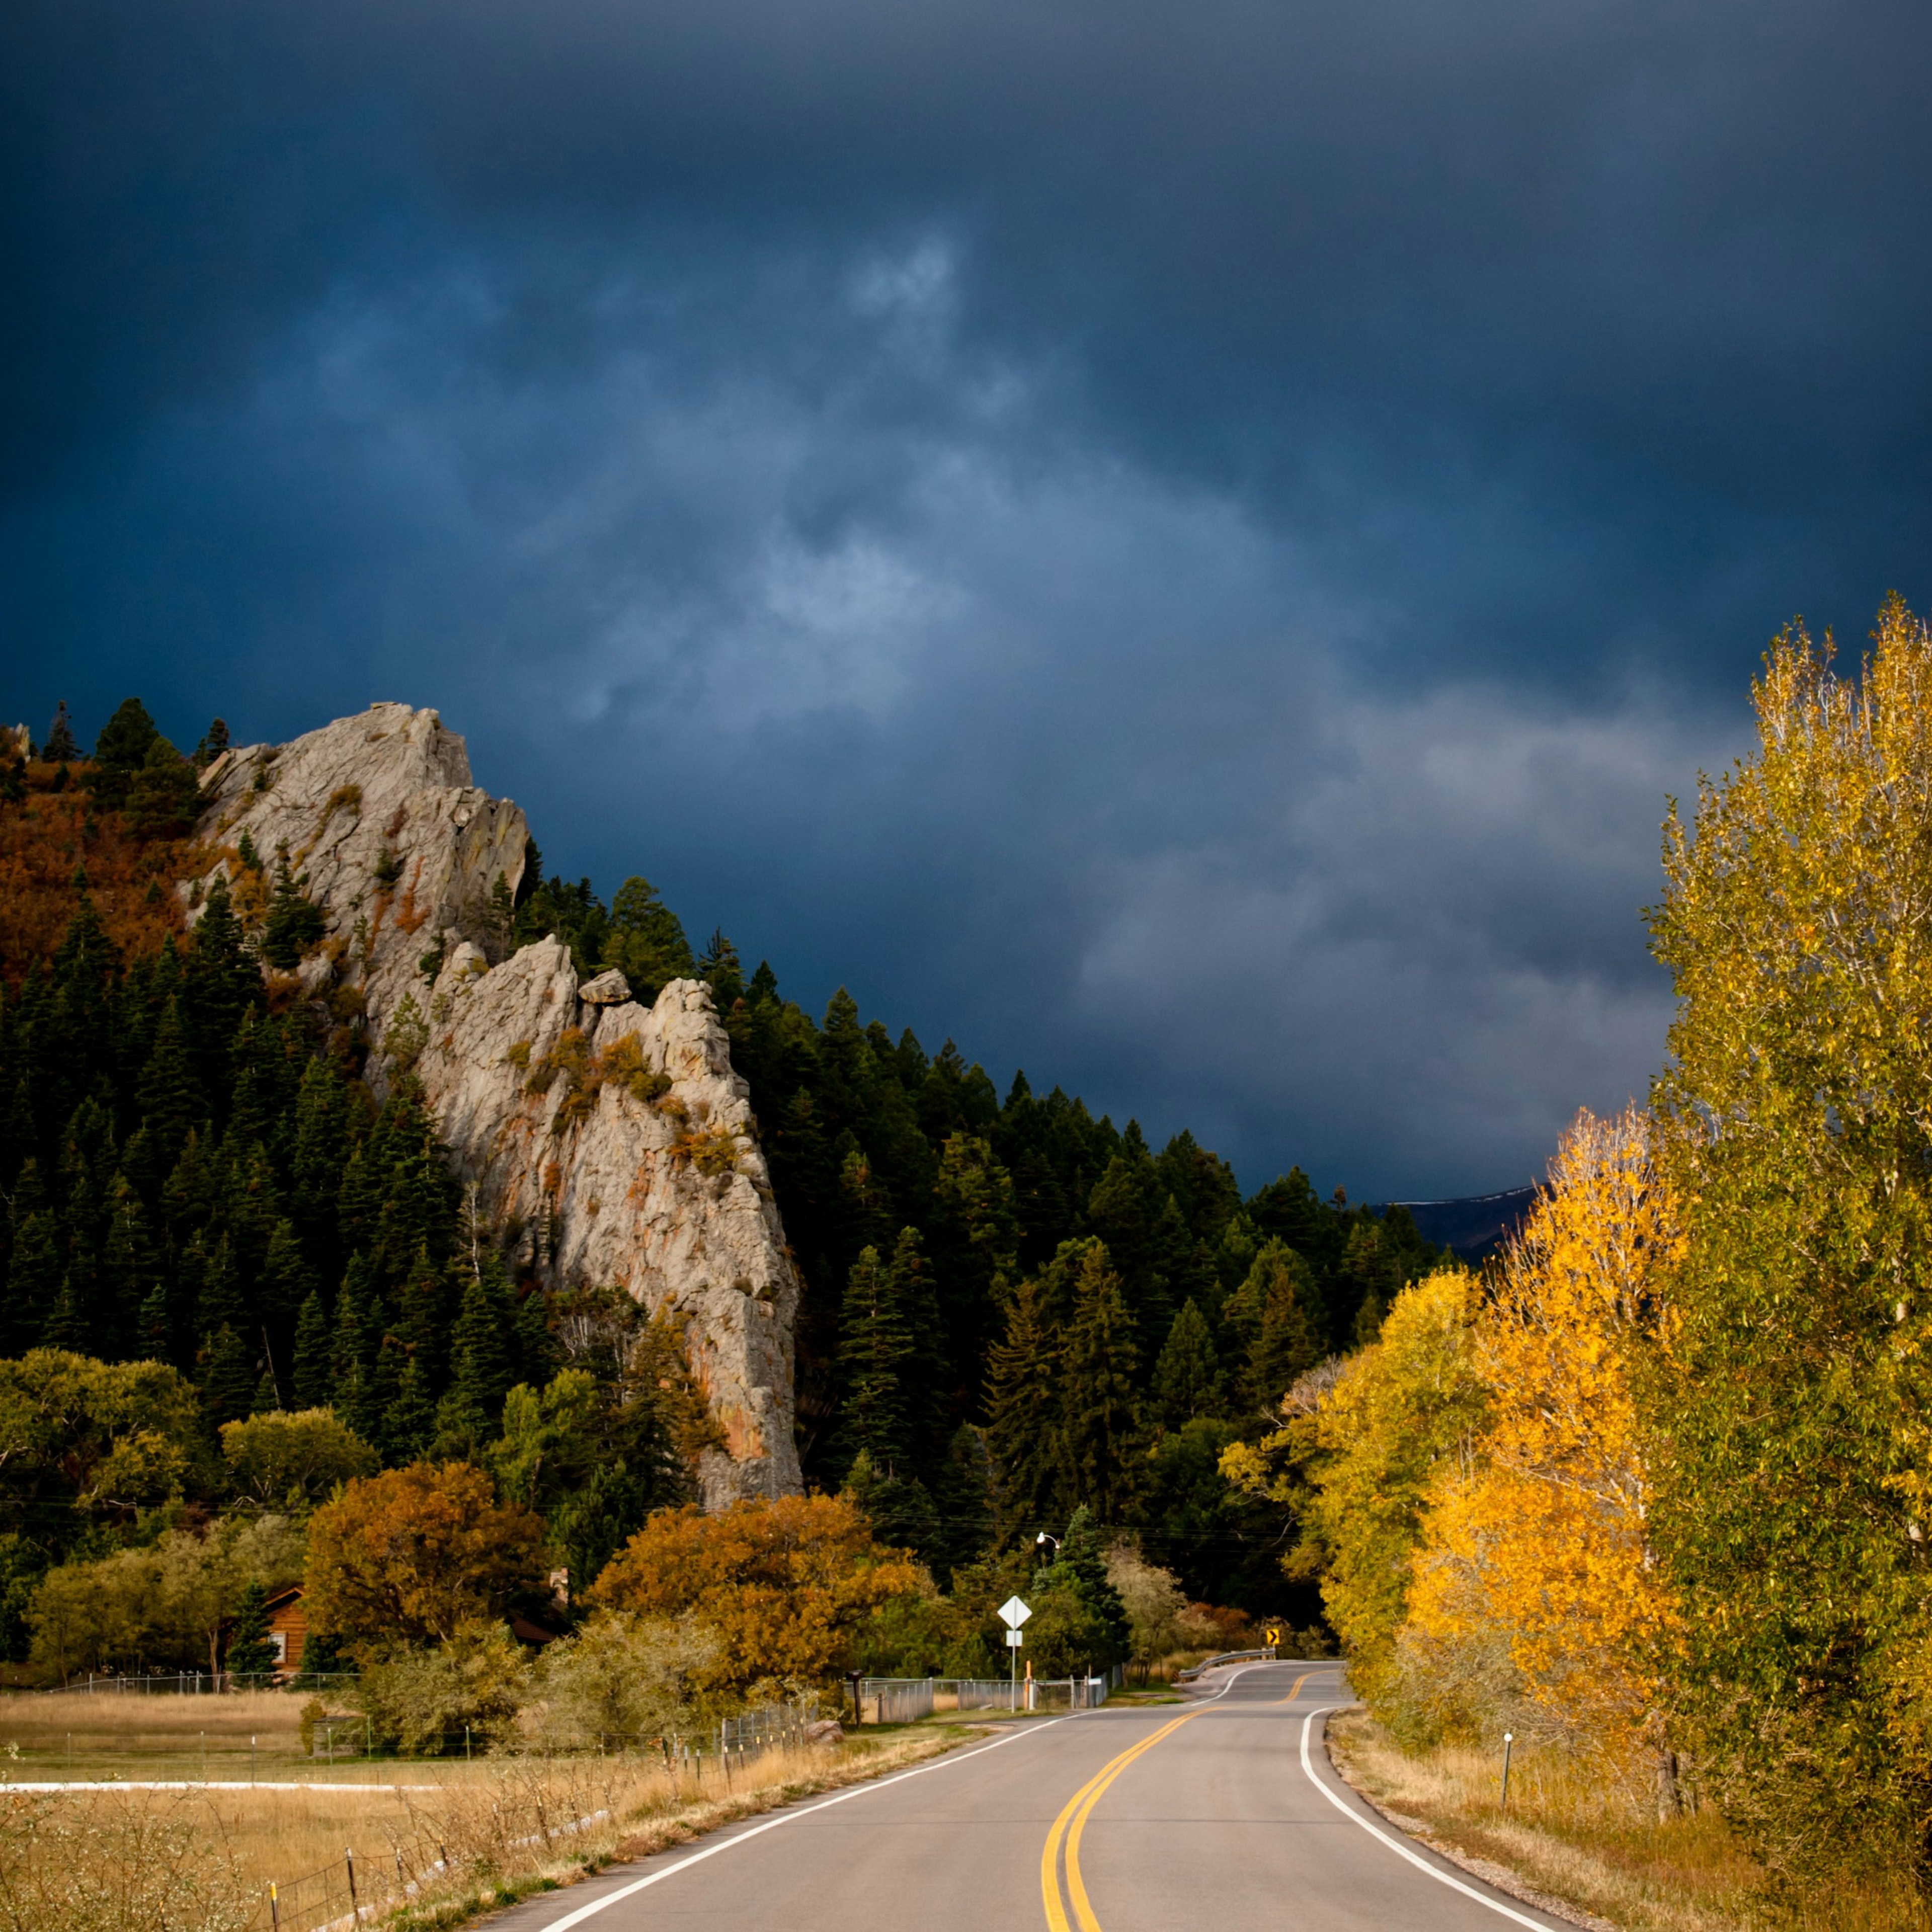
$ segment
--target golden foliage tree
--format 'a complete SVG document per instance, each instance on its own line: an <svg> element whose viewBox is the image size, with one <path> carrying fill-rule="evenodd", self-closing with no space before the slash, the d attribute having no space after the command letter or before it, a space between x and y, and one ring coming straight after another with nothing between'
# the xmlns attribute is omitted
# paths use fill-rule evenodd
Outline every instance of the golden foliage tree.
<svg viewBox="0 0 1932 1932"><path fill-rule="evenodd" d="M1660 1671L1676 1623L1647 1542L1649 1486L1632 1372L1663 1324L1660 1294L1681 1245L1674 1210L1650 1160L1647 1118L1634 1106L1610 1119L1580 1112L1550 1163L1548 1185L1504 1255L1472 1334L1473 1367L1489 1398L1471 1461L1438 1474L1402 1641L1405 1702L1426 1730L1530 1724L1619 1766L1635 1763L1643 1739L1659 1742Z"/></svg>
<svg viewBox="0 0 1932 1932"><path fill-rule="evenodd" d="M317 1510L310 1525L304 1602L311 1630L364 1646L392 1640L448 1642L464 1624L499 1616L516 1594L538 1583L542 1574L544 1532L542 1518L520 1507L497 1503L488 1476L468 1463L414 1464L347 1483L340 1497Z"/></svg>
<svg viewBox="0 0 1932 1932"><path fill-rule="evenodd" d="M1286 1564L1293 1576L1319 1575L1325 1612L1350 1658L1352 1680L1372 1706L1383 1706L1394 1684L1397 1634L1406 1622L1425 1510L1445 1468L1467 1469L1485 1409L1484 1392L1474 1368L1471 1328L1477 1282L1465 1269L1442 1268L1398 1294L1374 1342L1348 1360L1333 1378L1316 1374L1288 1393L1285 1428L1257 1444L1234 1444L1222 1456L1222 1470L1240 1489L1288 1505L1298 1516L1300 1541Z"/></svg>
<svg viewBox="0 0 1932 1932"><path fill-rule="evenodd" d="M590 1594L596 1605L656 1619L694 1616L717 1634L721 1648L696 1678L707 1690L746 1688L762 1678L822 1682L845 1667L856 1633L876 1610L895 1599L928 1592L931 1580L909 1552L876 1544L867 1520L847 1497L817 1496L741 1502L712 1515L692 1506L656 1513L600 1575Z"/></svg>

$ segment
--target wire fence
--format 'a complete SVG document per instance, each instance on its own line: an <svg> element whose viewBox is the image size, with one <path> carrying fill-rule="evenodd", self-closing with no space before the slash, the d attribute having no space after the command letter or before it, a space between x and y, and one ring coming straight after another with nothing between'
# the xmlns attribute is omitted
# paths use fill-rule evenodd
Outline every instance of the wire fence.
<svg viewBox="0 0 1932 1932"><path fill-rule="evenodd" d="M52 1687L8 1687L6 1695L35 1695L65 1694L155 1695L203 1695L274 1690L319 1691L357 1682L358 1674L353 1672L282 1672L275 1671L254 1673L195 1671L165 1672L77 1674Z"/></svg>
<svg viewBox="0 0 1932 1932"><path fill-rule="evenodd" d="M1123 1680L1119 1666L1103 1674L1054 1679L863 1678L860 1684L860 1721L875 1724L910 1723L943 1710L1005 1709L1018 1712L1054 1708L1096 1708Z"/></svg>
<svg viewBox="0 0 1932 1932"><path fill-rule="evenodd" d="M346 1849L342 1858L295 1879L272 1882L256 1923L260 1932L350 1932L433 1892L446 1892L472 1876L498 1871L617 1817L640 1792L639 1778L661 1778L656 1788L694 1798L730 1794L767 1753L798 1750L822 1741L813 1705L765 1706L723 1721L704 1736L601 1735L591 1750L558 1757L518 1756L493 1759L497 1775L489 1786L442 1786L430 1809L398 1787L407 1815L383 1854L373 1857Z"/></svg>

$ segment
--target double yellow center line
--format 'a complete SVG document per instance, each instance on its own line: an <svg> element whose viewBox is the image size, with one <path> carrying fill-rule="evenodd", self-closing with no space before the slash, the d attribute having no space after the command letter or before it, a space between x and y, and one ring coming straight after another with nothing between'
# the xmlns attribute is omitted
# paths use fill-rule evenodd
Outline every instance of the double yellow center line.
<svg viewBox="0 0 1932 1932"><path fill-rule="evenodd" d="M1079 1862L1079 1850L1084 1826L1101 1797L1129 1766L1179 1728L1204 1714L1204 1705L1176 1718L1115 1756L1075 1793L1055 1819L1046 1839L1040 1865L1042 1898L1048 1932L1102 1932L1085 1888ZM1065 1845L1066 1890L1073 1911L1071 1926L1062 1901L1058 1869L1062 1841ZM1281 1703L1292 1703L1311 1673L1303 1673Z"/></svg>

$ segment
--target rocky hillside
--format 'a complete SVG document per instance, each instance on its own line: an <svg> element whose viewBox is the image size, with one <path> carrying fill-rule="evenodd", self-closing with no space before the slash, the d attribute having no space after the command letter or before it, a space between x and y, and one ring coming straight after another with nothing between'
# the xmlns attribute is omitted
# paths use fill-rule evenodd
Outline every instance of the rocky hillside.
<svg viewBox="0 0 1932 1932"><path fill-rule="evenodd" d="M794 1435L793 1335L800 1293L748 1102L706 985L674 980L646 1009L616 972L580 985L567 947L554 938L510 950L510 911L523 876L528 830L521 811L472 784L466 746L432 712L386 703L280 746L236 747L208 768L200 834L214 863L182 888L192 918L217 871L244 892L259 876L242 855L286 862L322 916L320 940L306 948L287 992L362 1013L372 1042L368 1077L379 1088L403 1067L414 1069L461 1177L519 1268L550 1286L572 1281L616 1285L680 1327L691 1367L710 1404L722 1446L705 1452L699 1474L707 1506L800 1487Z"/></svg>

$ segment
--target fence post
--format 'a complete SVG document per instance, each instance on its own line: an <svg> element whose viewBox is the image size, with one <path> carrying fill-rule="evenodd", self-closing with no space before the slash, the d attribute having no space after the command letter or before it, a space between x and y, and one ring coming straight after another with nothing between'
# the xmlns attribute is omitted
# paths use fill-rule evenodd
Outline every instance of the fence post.
<svg viewBox="0 0 1932 1932"><path fill-rule="evenodd" d="M278 1887L274 1881L271 1881L269 1888L272 1916L272 1932L279 1932L279 1908Z"/></svg>
<svg viewBox="0 0 1932 1932"><path fill-rule="evenodd" d="M351 1920L359 1924L359 1909L356 1881L352 1847L346 1847L345 1851L345 1862L352 1909Z"/></svg>

